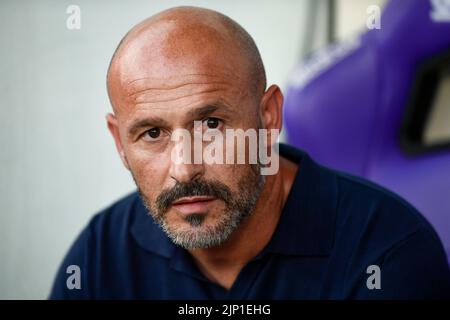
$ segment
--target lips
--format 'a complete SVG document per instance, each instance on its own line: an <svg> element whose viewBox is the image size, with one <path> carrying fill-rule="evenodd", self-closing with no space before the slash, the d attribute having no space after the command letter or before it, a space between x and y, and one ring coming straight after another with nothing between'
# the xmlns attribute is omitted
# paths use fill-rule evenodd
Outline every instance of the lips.
<svg viewBox="0 0 450 320"><path fill-rule="evenodd" d="M208 206L217 199L213 197L201 196L196 196L194 197L183 197L172 203L172 207L183 214L187 215L197 213L195 214L206 213Z"/></svg>

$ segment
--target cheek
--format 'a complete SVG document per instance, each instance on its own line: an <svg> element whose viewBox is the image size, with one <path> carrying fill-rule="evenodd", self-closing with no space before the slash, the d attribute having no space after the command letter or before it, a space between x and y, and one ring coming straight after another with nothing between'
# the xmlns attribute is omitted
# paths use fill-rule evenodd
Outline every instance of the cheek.
<svg viewBox="0 0 450 320"><path fill-rule="evenodd" d="M206 170L207 174L207 180L216 180L224 184L230 188L232 192L238 192L238 185L241 180L251 168L247 165L243 164L216 164L214 165L209 165Z"/></svg>
<svg viewBox="0 0 450 320"><path fill-rule="evenodd" d="M163 189L167 180L170 162L170 155L168 159L165 153L150 156L144 152L130 152L128 161L130 166L130 169L136 182L143 193L153 201L156 197Z"/></svg>

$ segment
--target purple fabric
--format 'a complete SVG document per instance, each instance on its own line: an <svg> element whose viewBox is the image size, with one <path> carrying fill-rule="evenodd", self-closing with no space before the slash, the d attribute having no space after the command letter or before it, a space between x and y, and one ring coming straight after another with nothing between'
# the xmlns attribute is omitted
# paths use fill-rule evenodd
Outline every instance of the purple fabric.
<svg viewBox="0 0 450 320"><path fill-rule="evenodd" d="M388 3L382 15L380 30L370 30L353 40L356 44L344 55L339 53L346 44L333 45L311 56L294 71L285 99L285 123L288 140L291 144L304 149L316 160L327 166L365 177L394 191L412 203L435 227L450 257L450 149L413 156L404 154L399 145L399 132L417 67L420 63L441 52L450 49L450 21L435 22L431 18L433 9L432 0L393 0ZM313 70L319 70L306 77Z"/></svg>

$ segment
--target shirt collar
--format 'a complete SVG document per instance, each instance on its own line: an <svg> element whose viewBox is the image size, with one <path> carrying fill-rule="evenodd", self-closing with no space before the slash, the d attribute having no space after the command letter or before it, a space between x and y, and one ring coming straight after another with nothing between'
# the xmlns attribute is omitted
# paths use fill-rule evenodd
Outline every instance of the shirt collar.
<svg viewBox="0 0 450 320"><path fill-rule="evenodd" d="M281 214L280 219L273 236L264 251L292 255L319 256L329 255L334 242L335 220L337 201L337 181L335 176L329 169L322 167L312 160L306 152L285 144L279 143L279 154L298 164L299 168L284 207ZM172 257L178 247L173 243L153 220L144 206L141 199L137 197L135 217L131 224L131 232L136 242L144 249L168 258Z"/></svg>
<svg viewBox="0 0 450 320"><path fill-rule="evenodd" d="M160 255L167 258L171 257L175 251L176 247L159 226L159 225L155 223L153 219L148 212L141 199L138 195L136 198L136 205L134 219L131 223L131 233L138 245L143 248L149 251Z"/></svg>
<svg viewBox="0 0 450 320"><path fill-rule="evenodd" d="M315 256L325 256L330 254L334 243L335 223L337 204L337 182L335 174L330 170L321 166L311 159L306 152L285 144L280 144L280 155L298 164L298 170L286 202L281 214L279 222L273 236L266 249L271 252L294 255Z"/></svg>

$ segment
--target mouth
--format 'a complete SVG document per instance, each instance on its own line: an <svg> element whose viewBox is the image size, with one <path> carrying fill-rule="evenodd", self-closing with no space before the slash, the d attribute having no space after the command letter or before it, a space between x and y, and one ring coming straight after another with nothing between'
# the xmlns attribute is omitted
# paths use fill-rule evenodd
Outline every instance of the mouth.
<svg viewBox="0 0 450 320"><path fill-rule="evenodd" d="M203 196L195 196L193 197L183 197L172 203L172 207L181 213L185 215L204 213L206 213L208 206L217 199L215 197Z"/></svg>

